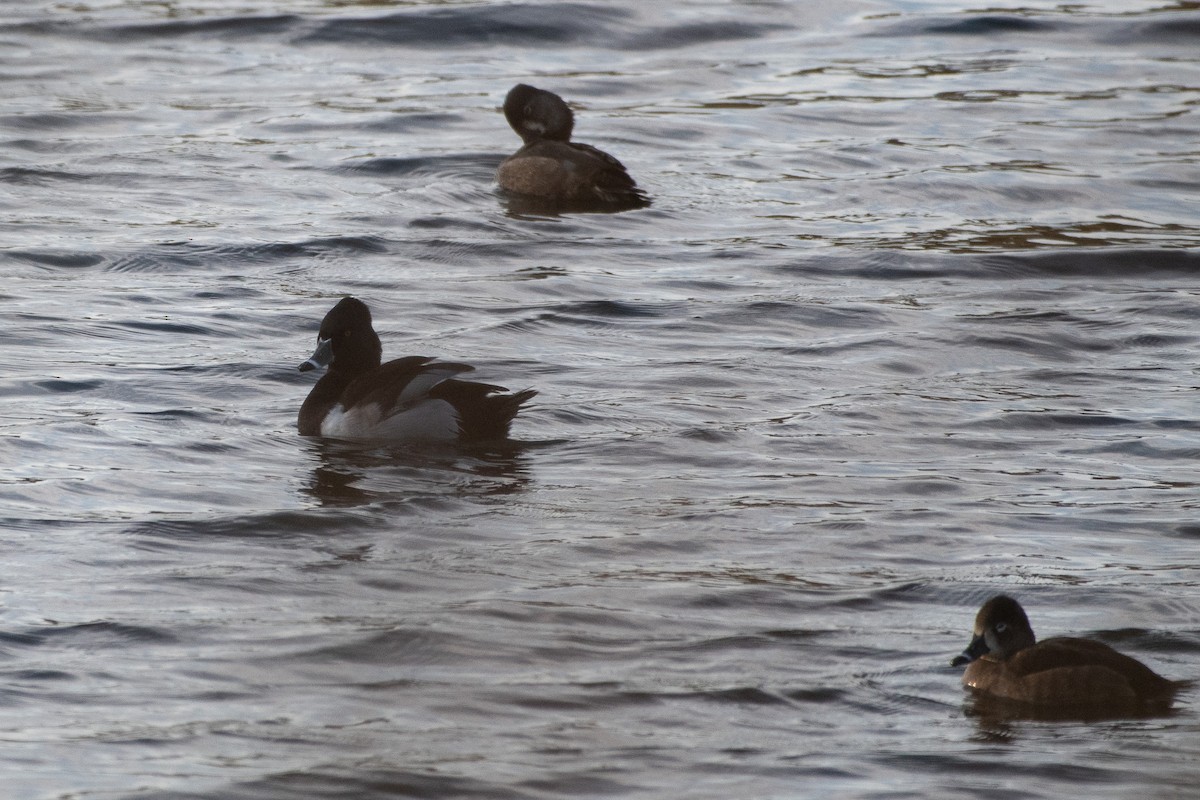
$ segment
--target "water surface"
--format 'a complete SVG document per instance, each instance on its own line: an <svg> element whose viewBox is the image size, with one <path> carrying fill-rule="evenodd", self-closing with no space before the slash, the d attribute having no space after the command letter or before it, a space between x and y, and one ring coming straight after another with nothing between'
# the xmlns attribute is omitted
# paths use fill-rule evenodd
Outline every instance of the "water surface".
<svg viewBox="0 0 1200 800"><path fill-rule="evenodd" d="M974 6L939 0L842 4L834 11L797 2L669 3L115 2L87 4L11 3L0 26L2 271L0 535L0 770L11 798L774 797L954 798L1186 796L1200 777L1196 693L1185 693L1168 718L1090 722L1003 720L978 713L948 661L965 646L978 603L999 590L1021 597L1038 632L1096 635L1175 679L1200 676L1196 384L1199 14L1192 3ZM479 379L541 392L515 425L513 447L465 450L349 446L297 437L294 415L314 379L294 369L311 351L321 315L346 293L370 303L388 355L424 354L477 364ZM507 88L521 80L560 92L577 108L577 137L618 155L654 199L652 208L621 214L531 214L497 192L494 168L520 144L498 111Z"/></svg>

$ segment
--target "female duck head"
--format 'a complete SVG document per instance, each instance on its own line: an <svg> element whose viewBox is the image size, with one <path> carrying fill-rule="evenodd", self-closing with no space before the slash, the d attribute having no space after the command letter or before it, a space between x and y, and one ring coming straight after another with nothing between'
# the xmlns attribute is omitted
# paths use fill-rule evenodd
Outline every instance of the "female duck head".
<svg viewBox="0 0 1200 800"><path fill-rule="evenodd" d="M1024 610L1016 600L1006 595L998 595L988 600L980 609L976 617L973 637L967 648L951 662L954 667L964 665L983 657L988 657L992 660L1002 660L1014 653L1036 643L1036 638Z"/></svg>
<svg viewBox="0 0 1200 800"><path fill-rule="evenodd" d="M574 122L573 113L564 100L556 94L524 84L518 84L507 93L503 108L505 118L526 144L543 140L566 142L570 140Z"/></svg>

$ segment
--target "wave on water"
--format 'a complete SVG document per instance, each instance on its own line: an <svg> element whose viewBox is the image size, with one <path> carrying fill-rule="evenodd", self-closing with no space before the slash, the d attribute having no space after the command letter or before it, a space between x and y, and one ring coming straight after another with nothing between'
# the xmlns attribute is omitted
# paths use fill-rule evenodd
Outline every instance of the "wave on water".
<svg viewBox="0 0 1200 800"><path fill-rule="evenodd" d="M82 21L54 19L45 19L20 22L7 27L8 31L22 35L78 37L103 41L130 42L151 39L190 36L214 38L241 38L261 36L277 36L303 23L304 18L298 15L280 14L281 15L257 16L240 15L184 20L170 20L149 23L97 25L87 16Z"/></svg>
<svg viewBox="0 0 1200 800"><path fill-rule="evenodd" d="M235 41L253 38L287 38L298 44L338 45L343 44L428 48L592 46L618 50L660 50L755 38L789 27L775 22L748 22L731 13L726 19L663 25L653 18L644 19L625 8L589 3L517 3L414 10L363 17L341 16L327 19L290 14L264 15L234 15L215 18L175 19L149 23L100 25L56 20L35 20L15 24L9 29L22 35L78 37L110 42L181 38L209 38Z"/></svg>
<svg viewBox="0 0 1200 800"><path fill-rule="evenodd" d="M159 243L129 253L111 252L106 253L61 251L45 249L33 250L12 249L0 255L0 262L7 260L43 267L59 269L90 269L98 267L112 272L160 272L218 267L229 264L260 264L326 256L335 253L358 255L391 252L395 246L382 237L364 236L336 236L289 242L211 245L185 241Z"/></svg>
<svg viewBox="0 0 1200 800"><path fill-rule="evenodd" d="M1096 44L1127 45L1135 43L1161 43L1176 45L1183 41L1200 38L1200 16L1192 4L1182 3L1177 5L1130 11L1118 14L1083 13L1061 6L1050 9L1029 9L1021 13L980 13L974 10L965 10L956 16L937 13L926 16L913 15L898 21L888 21L866 35L871 36L976 36L1005 40L1033 35L1062 34L1091 41Z"/></svg>
<svg viewBox="0 0 1200 800"><path fill-rule="evenodd" d="M884 280L943 278L986 279L1006 278L1015 280L1040 277L1066 278L1154 278L1191 277L1200 269L1200 251L1181 249L1156 249L1096 247L1064 249L1034 249L1027 252L964 254L927 252L911 253L883 250L846 254L820 254L798 259L781 259L776 269L786 273L839 274Z"/></svg>

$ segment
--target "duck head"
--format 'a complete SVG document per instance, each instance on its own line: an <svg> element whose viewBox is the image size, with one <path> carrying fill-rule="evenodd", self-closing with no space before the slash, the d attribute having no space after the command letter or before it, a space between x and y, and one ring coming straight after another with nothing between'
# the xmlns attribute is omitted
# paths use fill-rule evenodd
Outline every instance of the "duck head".
<svg viewBox="0 0 1200 800"><path fill-rule="evenodd" d="M298 366L301 372L329 366L333 369L343 369L352 372L360 372L379 366L381 361L382 347L378 336L373 329L370 311L364 302L352 297L346 297L337 303L324 317L319 331L317 347L311 357Z"/></svg>
<svg viewBox="0 0 1200 800"><path fill-rule="evenodd" d="M504 114L510 125L526 144L542 140L569 142L573 128L573 112L561 97L556 94L524 84L518 84L511 89L506 97L503 108Z"/></svg>
<svg viewBox="0 0 1200 800"><path fill-rule="evenodd" d="M1036 639L1024 610L1016 600L1006 595L997 595L985 602L976 616L973 638L967 648L951 662L954 667L964 665L986 656L992 660L1002 661L1020 650L1035 644Z"/></svg>

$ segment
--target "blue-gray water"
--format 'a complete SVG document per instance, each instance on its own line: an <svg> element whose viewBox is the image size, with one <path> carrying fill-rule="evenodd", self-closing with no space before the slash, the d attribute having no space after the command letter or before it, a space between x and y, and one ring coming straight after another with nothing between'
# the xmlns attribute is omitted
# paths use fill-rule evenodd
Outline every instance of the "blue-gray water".
<svg viewBox="0 0 1200 800"><path fill-rule="evenodd" d="M1191 796L1200 777L1200 698L1188 691L1168 718L1085 723L1000 720L975 714L948 660L965 646L979 601L1000 590L1022 598L1039 634L1080 633L1104 639L1173 678L1200 678L1197 318L1200 313L1200 11L1194 3L1015 4L984 9L959 2L414 3L257 0L62 3L4 2L0 26L0 257L0 774L5 798L272 800L324 798L1107 798ZM388 355L425 354L477 364L479 378L541 393L516 422L510 451L351 449L297 437L294 416L314 377L296 372L328 307L348 292L370 303ZM508 87L522 81L560 92L577 107L577 137L617 154L655 201L646 211L552 217L524 214L496 192L494 168L520 144L497 110Z"/></svg>

